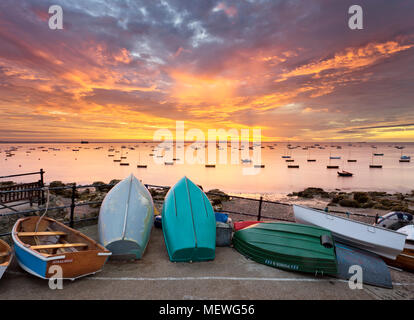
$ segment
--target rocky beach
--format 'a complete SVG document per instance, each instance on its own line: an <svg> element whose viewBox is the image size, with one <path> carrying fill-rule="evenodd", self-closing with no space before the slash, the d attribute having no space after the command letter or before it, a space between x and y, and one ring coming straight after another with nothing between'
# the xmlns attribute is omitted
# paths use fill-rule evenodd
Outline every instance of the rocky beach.
<svg viewBox="0 0 414 320"><path fill-rule="evenodd" d="M324 210L328 209L331 213L341 215L348 214L353 219L371 224L375 222L375 217L383 215L391 211L402 211L414 214L414 190L409 193L392 193L372 191L368 192L358 192L326 191L320 188L309 187L302 191L290 193L286 195L277 197L278 201L271 201L267 199L276 198L264 194L261 209L261 220L295 221L291 204L299 204ZM109 190L121 180L113 179L107 183L100 181L93 182L91 187L76 189L75 197L76 207L74 213L74 221L81 225L95 223L99 212L100 204ZM259 197L244 198L234 194L228 194L218 189L212 189L206 193L215 211L227 213L233 221L248 220L257 220L259 208ZM50 188L49 203L47 215L60 221L69 222L70 216L70 208L73 183L64 183L60 181L53 181L47 186ZM16 220L22 215L8 215L9 209L0 209L0 233L9 233ZM162 212L162 205L169 188L151 187L149 188L158 214ZM46 205L38 206L34 203L32 208L27 204L16 208L20 211L35 210L35 214L43 214ZM0 182L0 187L13 185L14 181ZM53 209L57 207L65 208Z"/></svg>

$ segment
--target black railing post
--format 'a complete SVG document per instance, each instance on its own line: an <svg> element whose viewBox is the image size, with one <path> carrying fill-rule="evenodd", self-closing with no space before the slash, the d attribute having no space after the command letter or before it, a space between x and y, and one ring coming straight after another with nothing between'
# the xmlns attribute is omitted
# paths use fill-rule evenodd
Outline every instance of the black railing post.
<svg viewBox="0 0 414 320"><path fill-rule="evenodd" d="M76 187L76 182L72 187L71 204L70 223L70 227L73 228L74 224L74 217L75 205Z"/></svg>
<svg viewBox="0 0 414 320"><path fill-rule="evenodd" d="M43 169L40 169L40 182L41 188L44 188L44 173ZM41 203L42 205L45 204L45 195L43 189L41 192Z"/></svg>
<svg viewBox="0 0 414 320"><path fill-rule="evenodd" d="M263 198L264 197L260 196L259 205L258 213L258 217L257 218L259 222L261 219L261 214L262 204Z"/></svg>

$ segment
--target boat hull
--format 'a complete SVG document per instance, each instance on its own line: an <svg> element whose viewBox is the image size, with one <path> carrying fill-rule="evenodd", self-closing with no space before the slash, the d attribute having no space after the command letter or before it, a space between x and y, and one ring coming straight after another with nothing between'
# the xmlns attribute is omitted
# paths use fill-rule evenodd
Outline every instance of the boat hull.
<svg viewBox="0 0 414 320"><path fill-rule="evenodd" d="M330 230L337 241L365 250L369 251L390 259L394 259L403 251L406 236L404 234L370 225L360 222L342 217L336 216L320 211L304 207L297 205L293 205L296 222L304 224L316 226Z"/></svg>
<svg viewBox="0 0 414 320"><path fill-rule="evenodd" d="M389 269L383 260L376 254L339 243L335 243L335 248L338 266L338 277L345 280L349 280L354 274L349 272L351 267L357 265L361 267L362 271L362 282L366 284L387 288L393 288L392 281Z"/></svg>
<svg viewBox="0 0 414 320"><path fill-rule="evenodd" d="M44 279L48 279L53 276L59 278L72 280L95 273L100 271L111 253L100 246L93 240L66 226L49 218L44 218L44 220L52 221L61 227L61 230L66 230L75 235L81 239L86 241L88 245L88 250L83 251L67 252L60 254L43 254L38 251L31 249L30 246L19 237L20 226L26 219L37 219L37 217L19 219L14 226L12 232L12 237L14 244L15 254L19 265L26 271L31 274ZM61 267L61 274L56 273L58 268L52 268L55 266Z"/></svg>
<svg viewBox="0 0 414 320"><path fill-rule="evenodd" d="M321 228L289 223L258 223L235 232L233 239L234 248L242 254L251 259L259 263L278 268L293 271L317 274L337 274L337 269L335 251L333 246L333 242L329 245L323 245L324 241L321 239L332 239L331 232Z"/></svg>
<svg viewBox="0 0 414 320"><path fill-rule="evenodd" d="M171 188L166 196L163 207L162 214L162 228L169 259L174 262L199 261L213 260L215 258L216 238L216 223L215 214L209 200L202 190L198 187L188 178L184 177Z"/></svg>
<svg viewBox="0 0 414 320"><path fill-rule="evenodd" d="M120 182L108 192L102 204L100 211L98 225L100 243L112 252L112 258L117 259L141 259L148 243L153 223L154 215L154 207L152 198L146 187L137 179L132 174L129 177Z"/></svg>

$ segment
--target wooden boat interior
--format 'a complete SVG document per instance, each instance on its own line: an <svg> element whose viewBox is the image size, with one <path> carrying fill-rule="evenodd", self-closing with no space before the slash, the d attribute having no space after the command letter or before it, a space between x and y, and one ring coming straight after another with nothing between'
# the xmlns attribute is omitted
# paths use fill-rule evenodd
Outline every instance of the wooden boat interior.
<svg viewBox="0 0 414 320"><path fill-rule="evenodd" d="M102 250L96 242L77 231L70 228L61 223L49 218L44 217L39 223L36 232L36 227L39 217L30 217L20 222L16 229L17 236L25 246L42 254L47 256L51 255L90 250Z"/></svg>
<svg viewBox="0 0 414 320"><path fill-rule="evenodd" d="M11 249L9 245L5 242L1 240L0 241L0 265L7 264L10 262L11 256Z"/></svg>

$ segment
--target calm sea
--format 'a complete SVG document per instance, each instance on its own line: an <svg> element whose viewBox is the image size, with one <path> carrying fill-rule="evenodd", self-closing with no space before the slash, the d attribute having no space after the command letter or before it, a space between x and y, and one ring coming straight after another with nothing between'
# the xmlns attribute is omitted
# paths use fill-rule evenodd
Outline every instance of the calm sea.
<svg viewBox="0 0 414 320"><path fill-rule="evenodd" d="M157 185L172 185L185 175L206 190L218 188L227 192L250 194L284 194L294 191L298 191L311 186L330 190L339 189L344 191L369 190L395 192L407 192L414 189L414 159L408 163L399 163L401 155L414 156L414 143L316 143L291 143L290 150L287 143L262 143L261 147L255 147L261 150L261 163L265 165L256 175L245 175L243 169L253 167L253 163L241 163L242 151L237 147L225 144L223 150L227 155L227 163L221 164L217 148L216 168L206 168L203 162L191 164L186 161L182 164L165 156L165 150L158 149L156 143L148 143L34 143L0 144L0 176L37 171L42 168L46 171L45 178L46 182L58 180L68 183L88 184L97 181L108 182L112 179L121 179L132 173L145 183ZM201 162L207 157L208 151L201 145L197 148L188 143L177 153L174 144L172 157L183 156L178 153L183 149L185 154L192 154ZM327 165L338 165L340 170L353 172L353 177L339 177L336 169L327 169ZM17 181L32 181L38 177L27 177L7 179ZM382 165L381 169L368 168L371 163ZM282 156L289 156L295 161L288 163ZM113 159L121 160L130 166L122 166ZM147 168L137 168L138 163L147 165ZM288 164L299 165L299 168L288 168ZM253 159L253 151L251 146L250 153L249 157ZM163 164L172 160L173 165ZM404 149L397 149L396 146L404 146ZM358 162L347 162L348 158ZM15 155L7 157L7 152ZM340 157L340 159L330 159L330 157ZM317 161L308 163L308 159ZM373 153L382 154L374 156Z"/></svg>

